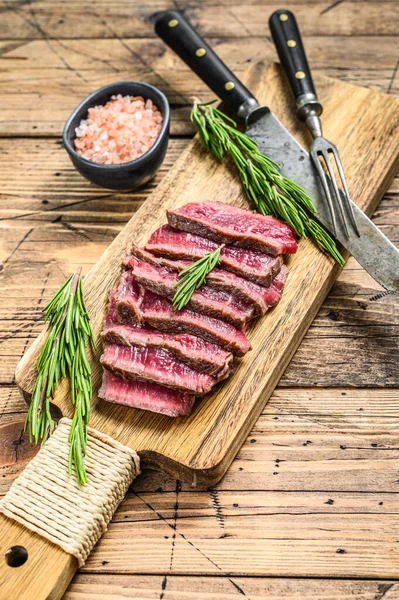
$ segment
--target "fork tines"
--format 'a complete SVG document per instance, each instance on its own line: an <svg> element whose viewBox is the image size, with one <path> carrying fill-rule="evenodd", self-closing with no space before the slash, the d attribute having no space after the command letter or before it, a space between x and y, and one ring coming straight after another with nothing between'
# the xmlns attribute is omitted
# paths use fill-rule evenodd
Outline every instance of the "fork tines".
<svg viewBox="0 0 399 600"><path fill-rule="evenodd" d="M339 209L338 217L342 223L346 236L349 237L348 218L356 234L360 235L356 222L346 181L340 157L336 146L323 138L319 137L314 140L310 151L311 157L317 170L321 181L328 205L332 222L334 235L336 236L337 228L337 217L336 204ZM330 156L334 157L338 173L341 180L343 191L339 189ZM320 158L324 160L325 168L324 167Z"/></svg>

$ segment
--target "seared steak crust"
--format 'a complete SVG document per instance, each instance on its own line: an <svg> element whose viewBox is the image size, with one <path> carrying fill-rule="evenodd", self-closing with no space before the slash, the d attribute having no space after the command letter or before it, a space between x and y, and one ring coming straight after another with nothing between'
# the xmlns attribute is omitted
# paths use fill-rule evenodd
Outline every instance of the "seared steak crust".
<svg viewBox="0 0 399 600"><path fill-rule="evenodd" d="M273 293L275 289L272 282L270 286L265 287L236 275L235 274L220 268L214 268L208 275L206 279L206 285L211 288L231 294L242 300L248 304L253 305L256 315L263 315L272 306L276 305L276 299ZM132 248L132 253L134 257L158 267L164 267L170 270L178 272L191 265L193 261L181 260L173 260L166 258L157 256L146 250L135 245ZM136 262L132 256L125 259L125 267L134 269ZM145 282L137 280L145 286Z"/></svg>
<svg viewBox="0 0 399 600"><path fill-rule="evenodd" d="M202 285L199 289L192 294L190 301L187 306L200 313L218 318L226 321L239 328L243 328L248 321L254 316L254 307L229 292L221 290L216 290L206 285ZM141 260L132 260L132 270L135 280L143 287L168 298L173 299L176 292L176 285L179 282L178 273L166 267L158 267Z"/></svg>
<svg viewBox="0 0 399 600"><path fill-rule="evenodd" d="M220 255L220 265L225 269L239 276L264 286L269 286L272 280L278 273L283 263L282 257L268 254L251 249L238 247L234 245L229 245L222 248ZM204 237L175 229L169 225L164 225L154 232L144 248L156 255L176 259L187 259L196 260L208 252L215 250L219 244Z"/></svg>
<svg viewBox="0 0 399 600"><path fill-rule="evenodd" d="M143 304L143 318L145 322L155 328L173 333L189 333L200 337L207 341L218 344L226 350L238 356L242 356L251 349L250 343L243 332L237 329L230 324L215 318L195 312L188 308L184 308L180 311L175 310L171 302L167 299L145 289Z"/></svg>
<svg viewBox="0 0 399 600"><path fill-rule="evenodd" d="M218 243L230 244L234 243L238 246L259 250L274 255L295 253L298 247L295 234L292 228L271 216L265 216L224 204L207 202L197 203L193 202L187 204L180 208L167 211L168 223L173 227L187 232L206 237Z"/></svg>

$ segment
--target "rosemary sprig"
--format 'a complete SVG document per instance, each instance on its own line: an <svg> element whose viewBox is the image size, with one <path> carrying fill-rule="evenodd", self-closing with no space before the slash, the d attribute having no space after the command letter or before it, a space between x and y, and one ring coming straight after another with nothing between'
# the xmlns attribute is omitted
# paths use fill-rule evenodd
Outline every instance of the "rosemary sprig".
<svg viewBox="0 0 399 600"><path fill-rule="evenodd" d="M36 364L37 376L24 428L29 430L30 438L37 442L41 440L45 441L53 429L54 424L50 411L50 403L62 378L69 377L71 392L71 401L75 408L69 436L70 445L68 463L69 474L72 474L72 465L74 465L79 485L87 483L87 477L84 464L87 442L87 430L90 414L90 401L92 393L91 371L86 354L88 338L94 346L94 339L84 302L81 276L79 269L74 275L69 277L46 306L44 312L49 332Z"/></svg>
<svg viewBox="0 0 399 600"><path fill-rule="evenodd" d="M221 249L222 249L224 245L223 243L220 247L211 252L206 253L205 255L184 269L179 274L179 281L173 286L177 289L173 299L173 307L180 311L190 300L193 294L206 280L207 275L212 271L219 262Z"/></svg>
<svg viewBox="0 0 399 600"><path fill-rule="evenodd" d="M190 119L196 126L203 146L211 151L221 161L228 153L238 170L241 181L248 198L254 205L258 212L264 215L272 215L285 221L302 237L310 237L316 245L328 253L343 267L344 260L332 238L325 229L309 216L315 214L316 210L311 200L303 188L291 180L281 175L279 167L277 163L259 151L257 143L236 128L236 123L221 111L213 106L216 100L206 103L200 103L195 99L191 112Z"/></svg>

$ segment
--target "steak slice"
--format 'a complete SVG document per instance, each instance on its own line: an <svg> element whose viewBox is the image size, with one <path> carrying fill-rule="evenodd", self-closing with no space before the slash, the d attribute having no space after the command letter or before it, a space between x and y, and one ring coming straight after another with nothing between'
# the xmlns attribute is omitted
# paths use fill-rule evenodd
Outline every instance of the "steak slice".
<svg viewBox="0 0 399 600"><path fill-rule="evenodd" d="M101 334L102 338L105 342L129 346L144 346L164 349L174 356L194 369L202 371L220 380L226 378L231 372L233 355L215 344L206 341L196 336L188 334L171 334L160 332L149 327L114 323L108 326Z"/></svg>
<svg viewBox="0 0 399 600"><path fill-rule="evenodd" d="M189 415L195 401L195 397L189 394L169 388L164 387L154 383L138 381L129 381L121 378L105 370L103 372L102 385L98 393L99 398L109 402L154 412L174 417Z"/></svg>
<svg viewBox="0 0 399 600"><path fill-rule="evenodd" d="M101 357L100 361L104 368L127 379L142 381L149 381L191 394L202 395L210 391L217 380L207 374L196 371L167 352L158 348L130 346L123 346L115 344L107 344Z"/></svg>
<svg viewBox="0 0 399 600"><path fill-rule="evenodd" d="M222 248L220 255L220 265L227 270L239 276L264 286L269 286L272 280L278 273L283 263L281 255L276 257L257 251L230 245ZM195 260L216 249L218 244L206 238L197 235L176 230L167 224L154 231L146 245L145 249L158 256L163 256L175 259L188 259Z"/></svg>
<svg viewBox="0 0 399 600"><path fill-rule="evenodd" d="M218 243L234 243L238 246L259 250L274 255L295 253L298 247L295 234L292 228L273 217L262 215L224 204L207 202L199 203L192 202L174 210L167 210L168 224L178 229L206 237Z"/></svg>
<svg viewBox="0 0 399 600"><path fill-rule="evenodd" d="M195 312L188 308L184 308L179 311L174 308L171 301L148 290L145 290L142 306L143 318L146 323L158 329L174 333L186 333L193 334L205 340L219 345L226 350L238 356L242 356L251 349L251 345L244 333L225 321Z"/></svg>
<svg viewBox="0 0 399 600"><path fill-rule="evenodd" d="M143 291L135 280L131 271L127 270L122 273L118 287L112 292L115 302L117 320L122 323L141 323L142 319L141 306L143 298Z"/></svg>
<svg viewBox="0 0 399 600"><path fill-rule="evenodd" d="M193 264L194 260L184 260L186 259L175 260L158 255L155 254L149 251L145 248L142 248L135 244L133 244L131 251L132 256L128 256L123 260L125 268L129 268L133 269L136 261L133 259L138 259L158 267L166 267L173 271L180 271Z"/></svg>
<svg viewBox="0 0 399 600"><path fill-rule="evenodd" d="M245 279L223 269L215 268L207 275L206 282L207 286L219 290L232 294L247 303L254 306L256 314L261 315L265 314L268 308L275 305L280 297L281 292L276 301L273 296L275 288L274 279L271 286L265 287ZM138 258L153 265L166 267L171 270L180 271L193 263L192 261L176 260L156 256L150 252L134 245L132 249L133 255ZM126 259L126 264L134 268L135 261L134 258ZM284 280L286 279L287 273L285 273Z"/></svg>
<svg viewBox="0 0 399 600"><path fill-rule="evenodd" d="M206 285L203 285L192 294L190 301L187 306L202 314L222 319L230 323L239 328L243 328L248 321L254 316L254 307L228 292L214 289ZM162 296L172 299L177 291L175 285L179 282L178 273L165 267L158 267L143 261L133 259L133 274L136 281L142 286Z"/></svg>
<svg viewBox="0 0 399 600"><path fill-rule="evenodd" d="M129 346L146 346L164 349L180 360L193 368L207 373L220 380L226 378L232 371L233 355L215 344L206 341L199 337L188 334L168 334L143 325L130 325L118 323L115 302L115 290L111 290L109 304L101 337L105 342Z"/></svg>
<svg viewBox="0 0 399 600"><path fill-rule="evenodd" d="M278 303L281 298L289 272L288 267L284 264L282 267L280 272L274 279L271 286L268 288L267 302L270 307L274 306Z"/></svg>
<svg viewBox="0 0 399 600"><path fill-rule="evenodd" d="M288 268L283 264L279 273L272 281L271 285L267 287L258 284L244 279L221 269L213 269L207 278L207 284L212 288L228 291L240 298L244 301L253 305L257 315L264 315L268 309L278 303L284 288L284 284L288 274ZM280 290L280 282L282 282L282 286Z"/></svg>

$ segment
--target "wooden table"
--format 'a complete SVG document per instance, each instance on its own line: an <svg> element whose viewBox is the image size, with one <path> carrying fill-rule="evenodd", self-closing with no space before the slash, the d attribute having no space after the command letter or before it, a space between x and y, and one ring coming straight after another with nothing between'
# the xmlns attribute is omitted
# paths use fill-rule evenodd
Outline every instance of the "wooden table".
<svg viewBox="0 0 399 600"><path fill-rule="evenodd" d="M67 600L97 600L129 598L176 600L248 598L392 600L399 598L398 507L398 427L399 419L398 300L392 297L369 301L378 287L354 260L350 259L255 427L224 479L215 488L197 492L161 473L147 472L137 479L106 534L64 595ZM211 99L214 95L154 36L148 17L156 10L171 7L173 2L102 1L6 0L0 1L0 139L2 166L0 175L1 279L0 366L1 490L3 494L37 450L22 432L26 409L13 380L16 364L42 327L42 308L68 274L81 264L86 272L174 162L194 132L188 119L190 95ZM150 185L136 193L120 194L92 187L75 172L63 148L59 137L66 117L82 97L102 84L125 79L145 80L165 90L172 105L172 133L169 152L160 173ZM399 93L398 27L399 7L396 1L293 1L284 6L296 12L314 70L393 94ZM179 6L239 76L252 61L276 59L266 20L279 5L270 0L176 1ZM397 178L373 218L394 242L399 240L399 182Z"/></svg>

